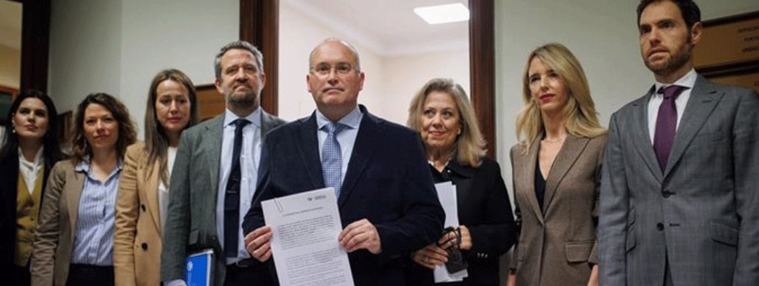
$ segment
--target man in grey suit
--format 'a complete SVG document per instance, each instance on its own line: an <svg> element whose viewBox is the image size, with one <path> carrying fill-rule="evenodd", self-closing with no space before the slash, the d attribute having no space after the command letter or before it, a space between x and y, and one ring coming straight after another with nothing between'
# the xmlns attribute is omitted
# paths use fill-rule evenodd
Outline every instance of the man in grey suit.
<svg viewBox="0 0 759 286"><path fill-rule="evenodd" d="M645 64L654 74L655 83L644 96L628 104L612 115L602 177L598 234L600 249L600 285L757 285L759 281L759 95L747 89L711 83L696 73L693 67L691 52L702 36L699 8L690 0L642 0L638 7L641 54Z"/></svg>
<svg viewBox="0 0 759 286"><path fill-rule="evenodd" d="M217 91L225 96L225 109L224 113L183 132L173 168L170 184L170 199L164 231L161 270L162 281L170 285L185 285L185 259L191 253L207 249L213 249L215 261L213 266L212 285L254 285L258 282L267 284L271 278L264 266L249 256L244 246L241 226L242 218L248 211L255 189L262 137L270 130L285 122L259 109L260 93L265 83L262 54L255 46L243 41L236 41L223 46L214 61Z"/></svg>

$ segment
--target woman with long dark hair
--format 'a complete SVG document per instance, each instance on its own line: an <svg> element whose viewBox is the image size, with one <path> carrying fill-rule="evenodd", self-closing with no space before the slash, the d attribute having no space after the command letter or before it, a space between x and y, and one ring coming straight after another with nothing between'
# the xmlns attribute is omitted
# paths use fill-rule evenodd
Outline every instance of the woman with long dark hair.
<svg viewBox="0 0 759 286"><path fill-rule="evenodd" d="M47 178L53 165L63 157L57 138L58 123L56 109L50 97L41 91L29 90L20 93L13 101L6 120L8 125L0 153L0 194L3 212L0 216L0 259L2 259L2 268L9 272L11 285L30 285L29 265L35 228Z"/></svg>

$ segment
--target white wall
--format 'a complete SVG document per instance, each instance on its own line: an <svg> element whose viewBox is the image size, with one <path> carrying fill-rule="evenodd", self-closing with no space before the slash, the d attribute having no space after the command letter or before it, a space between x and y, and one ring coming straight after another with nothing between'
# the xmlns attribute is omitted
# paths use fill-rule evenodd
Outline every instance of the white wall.
<svg viewBox="0 0 759 286"><path fill-rule="evenodd" d="M638 1L613 1L591 0L558 1L540 0L496 0L496 83L497 157L502 167L507 186L511 186L511 169L508 152L511 146L516 143L515 128L516 115L521 107L521 80L528 54L536 47L548 42L559 42L567 46L581 62L586 73L602 125L606 127L612 113L628 102L641 96L652 83L653 78L642 62L639 51L635 9ZM702 12L702 19L710 19L759 10L759 1L745 0L703 1L698 1Z"/></svg>
<svg viewBox="0 0 759 286"><path fill-rule="evenodd" d="M440 77L452 79L461 85L468 94L470 89L469 60L468 48L463 50L439 52L385 58L385 80L384 85L386 98L383 106L385 114L388 118L401 124L405 125L408 117L408 107L412 98L429 79Z"/></svg>
<svg viewBox="0 0 759 286"><path fill-rule="evenodd" d="M186 73L196 85L203 84L210 84L214 82L213 59L221 47L229 42L239 39L239 1L235 0L214 1L196 0L124 0L123 5L123 12L120 97L129 108L134 120L138 122L140 130L144 129L143 125L146 102L150 81L158 71L168 68L176 68Z"/></svg>
<svg viewBox="0 0 759 286"><path fill-rule="evenodd" d="M354 39L331 30L313 18L294 9L283 2L280 7L279 64L279 87L278 91L279 105L279 116L284 119L290 121L310 115L316 109L312 98L307 89L306 78L309 67L309 55L312 49L323 40L330 37L338 37L351 43L358 49L361 59L361 68L366 77L363 90L359 96L359 103L366 105L370 112L381 115L380 100L383 93L382 88L383 63L380 57L373 51L356 43Z"/></svg>
<svg viewBox="0 0 759 286"><path fill-rule="evenodd" d="M60 111L73 110L88 93L102 90L120 98L129 109L138 129L142 130L146 100L150 81L157 72L166 68L177 68L187 73L196 85L213 83L213 58L221 46L239 38L239 3L235 0L214 1L192 0L168 0L158 1L140 0L118 1L77 0L64 3L53 1L51 15L50 72L49 93L53 96ZM141 130L138 137L144 138Z"/></svg>
<svg viewBox="0 0 759 286"><path fill-rule="evenodd" d="M349 35L331 29L312 16L304 14L282 2L280 9L279 92L279 116L287 120L292 120L309 115L316 108L307 89L305 76L308 71L308 56L314 46L324 39L330 37L338 37L354 44L359 51L361 58L361 65L366 77L363 91L359 94L359 102L366 105L371 112L384 118L405 125L408 105L413 96L425 82L434 77L443 77L452 78L461 84L468 92L469 88L468 50L464 50L395 56L382 56L376 51L362 45Z"/></svg>

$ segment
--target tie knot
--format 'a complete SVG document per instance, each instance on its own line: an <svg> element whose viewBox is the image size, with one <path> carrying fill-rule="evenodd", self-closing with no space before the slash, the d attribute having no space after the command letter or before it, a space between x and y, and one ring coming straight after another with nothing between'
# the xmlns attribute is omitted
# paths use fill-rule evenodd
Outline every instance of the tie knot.
<svg viewBox="0 0 759 286"><path fill-rule="evenodd" d="M662 94L663 94L664 99L668 99L672 98L673 99L677 97L685 88L686 87L675 85L670 85L665 87L661 87L658 92Z"/></svg>
<svg viewBox="0 0 759 286"><path fill-rule="evenodd" d="M235 125L236 129L240 129L251 123L249 120L243 118L239 118L235 120L231 123Z"/></svg>
<svg viewBox="0 0 759 286"><path fill-rule="evenodd" d="M346 128L347 126L341 123L334 123L330 122L322 127L322 130L326 131L329 134L337 135L338 134Z"/></svg>

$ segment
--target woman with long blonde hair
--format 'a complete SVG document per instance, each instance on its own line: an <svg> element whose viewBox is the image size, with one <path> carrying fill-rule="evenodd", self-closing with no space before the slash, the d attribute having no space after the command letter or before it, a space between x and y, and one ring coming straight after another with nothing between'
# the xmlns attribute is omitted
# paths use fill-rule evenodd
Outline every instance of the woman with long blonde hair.
<svg viewBox="0 0 759 286"><path fill-rule="evenodd" d="M518 116L516 129L519 142L511 148L511 153L517 222L520 227L520 233L510 268L509 285L598 285L596 244L597 206L600 182L601 163L606 142L606 130L600 126L584 72L579 62L571 52L561 44L551 43L537 48L529 55L523 78L523 96L524 106Z"/></svg>

